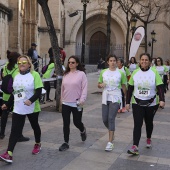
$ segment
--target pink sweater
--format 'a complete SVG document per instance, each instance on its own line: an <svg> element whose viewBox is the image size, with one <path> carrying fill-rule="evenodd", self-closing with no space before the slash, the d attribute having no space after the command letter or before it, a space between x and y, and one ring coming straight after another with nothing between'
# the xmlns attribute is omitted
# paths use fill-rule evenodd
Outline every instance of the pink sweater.
<svg viewBox="0 0 170 170"><path fill-rule="evenodd" d="M78 99L82 102L84 102L86 100L87 94L87 78L84 72L78 70L74 72L70 72L63 77L63 79L61 89L61 101L64 102L76 102L76 99Z"/></svg>

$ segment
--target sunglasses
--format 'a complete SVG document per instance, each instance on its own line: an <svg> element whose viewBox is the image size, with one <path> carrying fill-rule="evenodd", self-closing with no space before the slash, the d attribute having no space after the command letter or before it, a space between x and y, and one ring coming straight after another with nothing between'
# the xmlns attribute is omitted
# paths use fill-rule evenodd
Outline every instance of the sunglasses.
<svg viewBox="0 0 170 170"><path fill-rule="evenodd" d="M70 64L75 64L75 62L67 62Z"/></svg>
<svg viewBox="0 0 170 170"><path fill-rule="evenodd" d="M24 64L22 65L24 65L28 63L28 61L24 61L20 62L19 60L18 65Z"/></svg>

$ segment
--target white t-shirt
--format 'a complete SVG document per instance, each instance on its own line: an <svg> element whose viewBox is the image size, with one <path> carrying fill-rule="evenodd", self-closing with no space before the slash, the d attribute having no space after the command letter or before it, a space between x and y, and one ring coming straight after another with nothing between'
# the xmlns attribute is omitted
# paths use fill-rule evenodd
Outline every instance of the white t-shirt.
<svg viewBox="0 0 170 170"><path fill-rule="evenodd" d="M34 112L36 112L40 111L39 101L38 100L31 104L30 106L24 105L24 102L29 99L34 95L35 89L42 87L43 87L43 85L40 77L39 74L34 71L33 70L33 75L32 73L28 73L24 75L18 74L14 77L13 85L14 93L13 91L14 97L14 107L13 112L19 114L23 115L30 114Z"/></svg>
<svg viewBox="0 0 170 170"><path fill-rule="evenodd" d="M34 50L33 53L33 59L36 60L38 59L38 54L36 50Z"/></svg>
<svg viewBox="0 0 170 170"><path fill-rule="evenodd" d="M129 67L129 71L132 73L137 67L137 66L134 62L134 64L131 63Z"/></svg>
<svg viewBox="0 0 170 170"><path fill-rule="evenodd" d="M133 95L137 98L141 100L149 100L155 96L157 92L156 86L163 84L161 78L156 70L152 67L147 71L142 71L140 68L134 71L129 81L129 85L134 86L134 91ZM149 106L152 106L158 104L158 99L155 98L154 102ZM132 99L132 103L136 103L134 99Z"/></svg>
<svg viewBox="0 0 170 170"><path fill-rule="evenodd" d="M103 97L104 98L106 93L104 92L107 92L107 96L106 97L106 101L119 102L120 104L121 92L121 86L122 84L126 84L126 78L124 73L118 69L117 69L114 71L108 70L110 69L104 69L106 70L102 70L102 73L101 71L100 76L98 82L101 83L105 83L106 85L106 86L103 91Z"/></svg>
<svg viewBox="0 0 170 170"><path fill-rule="evenodd" d="M169 69L165 66L164 65L160 66L155 66L155 67L162 79L163 81L163 76L167 74L168 70Z"/></svg>

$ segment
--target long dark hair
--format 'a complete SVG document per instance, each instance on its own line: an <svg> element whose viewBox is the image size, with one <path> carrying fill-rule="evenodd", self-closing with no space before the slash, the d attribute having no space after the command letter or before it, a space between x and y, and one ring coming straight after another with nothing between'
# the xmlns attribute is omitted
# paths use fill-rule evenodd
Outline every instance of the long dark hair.
<svg viewBox="0 0 170 170"><path fill-rule="evenodd" d="M163 59L161 57L157 57L155 61L155 65L158 66L157 60L160 60L161 62L161 67L163 64Z"/></svg>
<svg viewBox="0 0 170 170"><path fill-rule="evenodd" d="M130 62L129 60L130 65L132 63L132 59L134 59L134 63L137 64L136 58L135 57L131 57Z"/></svg>
<svg viewBox="0 0 170 170"><path fill-rule="evenodd" d="M20 55L19 53L15 52L10 52L10 53L8 57L9 64L8 62L7 67L8 70L12 70L15 66L15 65L17 62L17 60Z"/></svg>
<svg viewBox="0 0 170 170"><path fill-rule="evenodd" d="M54 63L54 59L52 58L51 57L48 65L51 65L49 64Z"/></svg>
<svg viewBox="0 0 170 170"><path fill-rule="evenodd" d="M10 56L11 51L7 50L6 52L7 56L7 59L9 59L9 54Z"/></svg>
<svg viewBox="0 0 170 170"><path fill-rule="evenodd" d="M84 68L80 62L79 58L73 55L74 56L70 56L68 60L68 61L65 72L64 71L64 75L65 75L70 72L69 64L69 60L72 58L75 60L77 64L78 64L77 69L78 70L85 72L85 69Z"/></svg>

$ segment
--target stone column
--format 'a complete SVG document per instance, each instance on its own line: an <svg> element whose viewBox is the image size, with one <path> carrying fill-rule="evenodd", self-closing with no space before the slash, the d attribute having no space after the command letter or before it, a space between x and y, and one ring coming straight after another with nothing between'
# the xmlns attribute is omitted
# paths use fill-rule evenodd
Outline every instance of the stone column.
<svg viewBox="0 0 170 170"><path fill-rule="evenodd" d="M32 0L32 5L31 3L32 8L31 19L32 30L31 28L32 33L31 36L32 34L31 40L32 38L32 42L37 42L37 10L38 6L37 5L37 1L36 0Z"/></svg>
<svg viewBox="0 0 170 170"><path fill-rule="evenodd" d="M10 37L9 42L9 50L14 51L15 51L19 52L21 47L20 48L19 35L19 27L18 29L20 17L19 12L19 8L20 0L9 0L9 6L13 13L13 17L11 21L9 23L9 39Z"/></svg>

